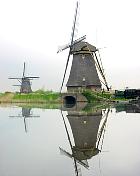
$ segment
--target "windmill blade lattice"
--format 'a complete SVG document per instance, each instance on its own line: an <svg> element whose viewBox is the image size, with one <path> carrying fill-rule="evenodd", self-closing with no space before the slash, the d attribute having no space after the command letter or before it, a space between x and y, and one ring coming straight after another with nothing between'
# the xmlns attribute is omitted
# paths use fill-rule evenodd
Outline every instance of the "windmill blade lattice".
<svg viewBox="0 0 140 176"><path fill-rule="evenodd" d="M67 44L63 46L59 47L57 53L58 53L68 48L70 48L71 45L69 44L71 43ZM74 45L86 39L86 35L83 36L73 41L73 45Z"/></svg>
<svg viewBox="0 0 140 176"><path fill-rule="evenodd" d="M103 81L100 80L106 87L109 92L109 87L107 82L106 79L104 72L103 65L102 64L101 57L99 51L100 50L96 48L96 50L92 53L89 47L87 46L89 45L86 45L88 49L88 50L90 53L92 57L95 62L96 66L98 70L101 75L101 76L103 79ZM98 51L98 55L97 57L97 53ZM98 58L99 56L99 60Z"/></svg>
<svg viewBox="0 0 140 176"><path fill-rule="evenodd" d="M25 63L24 61L23 72L23 76L22 76L24 79L25 75Z"/></svg>

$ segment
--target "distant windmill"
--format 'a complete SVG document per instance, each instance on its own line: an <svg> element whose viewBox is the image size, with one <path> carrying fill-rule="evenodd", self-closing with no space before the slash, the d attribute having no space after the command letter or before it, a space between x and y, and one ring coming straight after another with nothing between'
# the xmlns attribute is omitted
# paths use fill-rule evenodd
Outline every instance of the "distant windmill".
<svg viewBox="0 0 140 176"><path fill-rule="evenodd" d="M31 86L31 82L29 81L37 78L38 78L40 77L32 76L27 76L29 77L25 76L25 63L24 61L23 72L23 73L21 78L11 77L8 79L17 79L19 81L20 85L13 85L16 86L20 86L20 93L31 93L32 91Z"/></svg>
<svg viewBox="0 0 140 176"><path fill-rule="evenodd" d="M75 14L71 37L71 42L58 50L58 52L60 52L68 48L69 48L69 52L68 55L65 69L63 77L61 86L60 91L61 92L63 87L70 57L72 54L73 56L73 60L69 78L67 84L66 84L68 92L76 92L80 90L86 89L97 90L101 90L101 83L103 83L106 87L108 91L109 89L108 84L105 77L104 71L101 60L99 50L94 46L93 46L87 42L82 41L87 37L85 36L84 36L79 39L74 41L75 31L77 19L77 13L79 5L77 1ZM103 80L103 81L100 80L98 75L97 70L99 71Z"/></svg>

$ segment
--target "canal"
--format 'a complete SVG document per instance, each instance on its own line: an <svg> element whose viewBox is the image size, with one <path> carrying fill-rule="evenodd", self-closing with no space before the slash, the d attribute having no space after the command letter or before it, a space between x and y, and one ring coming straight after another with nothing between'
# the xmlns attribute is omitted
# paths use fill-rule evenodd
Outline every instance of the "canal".
<svg viewBox="0 0 140 176"><path fill-rule="evenodd" d="M139 165L140 161L140 104L133 105L127 104L119 104L111 106L98 106L94 105L90 106L86 106L81 105L69 108L67 107L62 107L62 109L56 109L34 108L28 106L24 107L13 105L0 105L0 175L3 176L79 176L136 176L140 175L140 169Z"/></svg>

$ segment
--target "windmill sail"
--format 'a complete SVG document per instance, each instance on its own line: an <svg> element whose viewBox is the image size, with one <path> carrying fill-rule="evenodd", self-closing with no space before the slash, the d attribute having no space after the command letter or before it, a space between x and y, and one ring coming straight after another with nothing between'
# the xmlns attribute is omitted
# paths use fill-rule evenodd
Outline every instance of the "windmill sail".
<svg viewBox="0 0 140 176"><path fill-rule="evenodd" d="M75 29L76 25L77 16L79 4L77 0L76 7L74 18L73 27L72 28L71 39L69 47L69 51L66 64L64 73L61 86L60 90L60 94L61 93L63 86L66 74L69 61L70 57L73 44L74 40Z"/></svg>
<svg viewBox="0 0 140 176"><path fill-rule="evenodd" d="M59 146L60 152L61 154L66 156L70 158L74 158L73 155L66 151L60 147ZM87 160L80 161L80 160L75 159L76 161L77 162L81 165L85 167L87 170L89 167Z"/></svg>
<svg viewBox="0 0 140 176"><path fill-rule="evenodd" d="M57 52L58 53L68 48L70 48L71 44L70 46L70 43L65 45L61 47L60 46ZM86 35L83 36L78 39L74 41L73 40L73 45L75 45L75 44L80 42L86 39Z"/></svg>
<svg viewBox="0 0 140 176"><path fill-rule="evenodd" d="M102 62L99 62L96 52L94 53L95 55L95 57L97 64L98 69L104 81L103 83L106 87L109 92L108 82L107 84L106 78L104 72L103 65L102 67ZM99 55L101 61L100 53ZM98 52L99 53L99 50Z"/></svg>

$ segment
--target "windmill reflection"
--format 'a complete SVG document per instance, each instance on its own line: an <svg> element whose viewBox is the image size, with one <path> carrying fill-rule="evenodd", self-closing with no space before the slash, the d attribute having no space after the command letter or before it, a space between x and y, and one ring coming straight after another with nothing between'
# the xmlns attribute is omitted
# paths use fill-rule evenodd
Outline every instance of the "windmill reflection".
<svg viewBox="0 0 140 176"><path fill-rule="evenodd" d="M73 159L74 160L74 164L76 176L82 175L81 174L80 165L84 166L87 170L89 168L88 161L86 161L90 159L94 156L101 152L102 148L105 130L106 125L109 111L109 109L104 111L103 112L101 109L95 110L88 112L80 111L68 111L67 119L68 119L72 131L74 142L75 143L73 146L72 142L67 125L66 120L64 116L62 110L61 112L65 128L70 146L71 150L71 154L65 150L61 148L60 149L61 154L63 154Z"/></svg>
<svg viewBox="0 0 140 176"><path fill-rule="evenodd" d="M41 117L37 115L33 115L33 111L32 113L31 108L23 107L22 108L21 114L20 112L17 116L10 116L8 117L17 118L23 118L24 122L24 127L26 134L28 132L27 125L27 118L36 118Z"/></svg>

